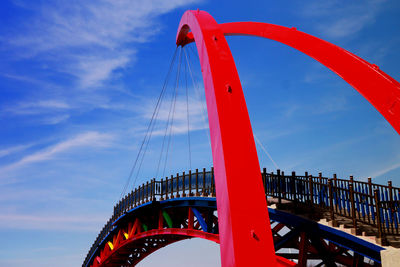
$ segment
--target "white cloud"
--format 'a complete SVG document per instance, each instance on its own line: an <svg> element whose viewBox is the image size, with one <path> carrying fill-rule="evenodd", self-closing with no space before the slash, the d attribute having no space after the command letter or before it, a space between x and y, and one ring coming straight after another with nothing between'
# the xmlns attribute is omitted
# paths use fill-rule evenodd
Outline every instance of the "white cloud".
<svg viewBox="0 0 400 267"><path fill-rule="evenodd" d="M42 150L26 156L16 162L1 168L0 172L4 172L14 170L22 167L28 164L50 160L54 159L55 156L61 153L65 152L74 148L83 147L104 147L109 146L111 141L113 137L109 134L107 134L96 132L87 132L78 135L67 140L58 143Z"/></svg>
<svg viewBox="0 0 400 267"><path fill-rule="evenodd" d="M35 144L29 144L25 145L21 145L10 147L3 149L0 150L0 158L5 156L13 154L19 152L23 151L33 146Z"/></svg>
<svg viewBox="0 0 400 267"><path fill-rule="evenodd" d="M374 172L371 176L372 177L378 177L385 174L389 172L397 169L400 168L400 162L397 162L386 166L383 168L379 170Z"/></svg>
<svg viewBox="0 0 400 267"><path fill-rule="evenodd" d="M384 3L387 2L384 0L366 0L368 1L355 2L348 5L343 5L342 1L316 1L311 4L305 6L304 11L305 16L319 19L319 21L316 25L317 30L328 37L335 38L349 37L357 33L367 26L373 23L380 12Z"/></svg>
<svg viewBox="0 0 400 267"><path fill-rule="evenodd" d="M23 214L17 214L0 214L0 227L7 229L28 229L51 230L76 231L90 231L97 232L100 225L104 224L105 218L107 218L107 214L97 215L90 215L86 214L81 216L69 216L57 214L45 215Z"/></svg>
<svg viewBox="0 0 400 267"><path fill-rule="evenodd" d="M192 131L200 130L208 128L207 114L204 114L206 111L205 103L200 100L192 98L189 98L189 119L190 125L189 130ZM180 134L187 133L188 128L187 123L187 108L186 97L182 96L176 98L174 117L173 115L173 121L172 134ZM158 113L157 119L157 126L153 133L153 136L159 136L165 134L165 127L168 120L169 115L169 111L171 107L171 100L165 100L162 104ZM143 111L143 117L148 121L151 117L154 109L152 102L151 104L145 105ZM170 116L172 119L172 110Z"/></svg>
<svg viewBox="0 0 400 267"><path fill-rule="evenodd" d="M42 100L29 102L21 102L4 108L3 111L14 114L19 115L31 115L51 112L52 113L56 111L61 111L70 109L71 107L69 104L63 101L55 99L50 99L46 100Z"/></svg>
<svg viewBox="0 0 400 267"><path fill-rule="evenodd" d="M119 57L106 59L107 58L93 57L89 58L83 57L77 61L77 66L70 66L74 68L69 70L73 75L77 69L79 71L77 74L79 78L81 87L86 88L100 85L103 82L110 77L113 71L119 68L123 67L127 65L131 59L129 55L120 55Z"/></svg>
<svg viewBox="0 0 400 267"><path fill-rule="evenodd" d="M61 114L63 115L59 115L47 117L42 119L41 123L44 124L49 125L53 125L58 124L67 120L70 118L70 115L66 114Z"/></svg>
<svg viewBox="0 0 400 267"><path fill-rule="evenodd" d="M11 49L19 48L16 54L25 57L34 57L39 56L48 63L57 71L70 74L78 80L80 87L94 87L111 78L116 70L123 68L133 61L136 50L135 43L148 41L150 37L158 33L160 27L156 22L156 17L179 7L190 4L199 0L172 0L168 1L160 0L102 0L98 1L55 1L40 5L27 2L17 4L21 7L30 9L34 14L33 18L28 17L26 26L20 30L24 33L8 38Z"/></svg>

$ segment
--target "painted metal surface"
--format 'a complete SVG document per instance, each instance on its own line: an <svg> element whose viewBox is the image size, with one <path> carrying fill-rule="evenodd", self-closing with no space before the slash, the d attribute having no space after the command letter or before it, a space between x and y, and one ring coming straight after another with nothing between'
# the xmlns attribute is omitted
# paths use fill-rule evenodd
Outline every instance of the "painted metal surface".
<svg viewBox="0 0 400 267"><path fill-rule="evenodd" d="M343 247L366 257L376 262L380 263L380 251L385 249L384 247L368 242L362 239L348 233L335 228L324 225L318 223L296 215L290 213L269 208L270 219L284 224L287 226L298 228L310 235L328 240L337 244Z"/></svg>
<svg viewBox="0 0 400 267"><path fill-rule="evenodd" d="M193 238L200 238L219 243L219 239L217 223L217 218L212 215L216 208L215 198L186 197L188 198L177 198L161 201L154 201L145 203L130 210L115 219L114 227L106 237L97 246L96 250L84 266L103 267L120 266L129 263L133 266L152 253L165 246L173 243L177 241ZM197 221L194 220L194 213L195 213ZM199 224L200 220L204 224ZM134 249L138 249L137 253Z"/></svg>
<svg viewBox="0 0 400 267"><path fill-rule="evenodd" d="M400 133L400 84L377 67L341 48L295 29L264 23L245 22L218 24L206 11L188 11L183 15L178 29L177 44L183 46L195 40L200 59L205 87L215 173L221 249L222 266L292 266L294 263L275 255L274 246L269 218L251 126L241 85L232 56L224 35L250 35L268 38L284 43L312 57L332 70L355 88L385 117L398 133ZM201 230L193 228L194 216L203 218L192 208L188 208L188 229L171 229L172 222L165 213L160 213L158 225L163 225L162 216L167 222L169 229L152 229L148 230L148 226L136 220L134 225L130 225L130 233L136 233L137 240L142 238L168 235L179 236L183 239L195 236L212 240L213 237L204 236L207 226ZM114 227L100 243L107 242L99 256L96 256L93 262L94 266L102 265L101 259L109 258L127 240L133 237L117 226L126 219L124 215L112 222ZM348 244L355 246L359 240L344 237ZM325 236L333 242L337 242L339 234L331 235ZM358 251L360 255L369 256L371 247L364 251ZM318 244L319 240L314 235L312 243ZM290 236L286 236L282 244L290 240ZM113 242L109 241L109 234L113 235ZM108 246L108 256L103 253ZM245 178L246 187L242 186ZM97 248L91 258L96 255ZM307 241L303 245L307 248Z"/></svg>
<svg viewBox="0 0 400 267"><path fill-rule="evenodd" d="M232 22L219 25L224 34L229 36L234 35L246 35L262 37L274 40L292 47L315 59L330 69L353 87L373 105L384 117L400 135L400 83L385 73L377 65L372 64L344 49L333 44L308 34L300 31L295 28L290 28L273 24L253 22Z"/></svg>
<svg viewBox="0 0 400 267"><path fill-rule="evenodd" d="M107 242L107 246L103 247L99 257L94 260L92 267L103 266L101 267L120 266L117 262L123 262L127 259L123 255L130 252L132 246L134 246L138 241L142 240L146 243L145 239L150 238L154 240L158 238L168 240L164 245L154 248L146 256L161 248L174 242L192 238L201 238L218 243L219 239L218 234L207 233L201 230L172 228L168 228L166 229L156 229L140 232L126 238L121 231L113 238L113 242L109 241Z"/></svg>
<svg viewBox="0 0 400 267"><path fill-rule="evenodd" d="M235 64L223 32L218 24L206 11L185 11L180 23L177 35L177 45L183 46L192 40L186 36L191 31L198 50L205 89L209 122L215 178L221 250L221 266L277 266L282 264L276 260L266 201L260 173L260 168L245 100ZM246 181L246 187L242 186Z"/></svg>
<svg viewBox="0 0 400 267"><path fill-rule="evenodd" d="M120 217L116 226L110 234L98 247L98 251L93 254L87 266L120 266L125 264L130 256L132 265L136 264L152 253L163 247L178 241L194 237L209 240L218 243L219 239L218 231L209 232L203 226L198 223L199 219L205 222L204 226L210 222L209 211L216 211L216 198L209 198L187 197L170 199L166 201L159 201L153 202L149 205L141 205ZM270 219L276 223L272 230L275 249L280 255L294 259L299 259L299 266L306 266L308 260L319 259L327 262L331 261L349 266L355 262L348 252L371 259L375 263L380 263L380 251L385 248L368 242L338 229L326 226L293 214L269 208ZM169 225L162 214L166 210L178 222L174 225ZM278 264L289 266L289 261L277 256ZM299 253L284 253L292 248L300 248ZM140 250L139 257L132 257L135 248ZM152 229L145 229L141 226L145 220ZM324 257L324 253L330 253L330 258ZM192 217L196 214L197 221ZM368 263L360 266L370 266ZM326 241L331 242L327 247ZM186 216L186 220L181 220ZM335 243L339 247L334 247ZM320 251L321 247L326 247Z"/></svg>
<svg viewBox="0 0 400 267"><path fill-rule="evenodd" d="M263 23L244 22L219 24L206 12L197 10L185 12L179 25L176 44L183 46L194 41L198 50L205 88L215 174L218 211L220 215L221 262L223 266L276 265L270 230L269 225L265 198L262 191L258 172L259 168L251 126L243 93L233 58L228 45L223 35L250 35L268 38L287 44L312 57L331 69L361 93L386 119L400 134L400 84L377 67L341 48L322 40L291 28ZM244 190L241 185L241 178L246 176L249 187ZM246 170L240 167L246 165Z"/></svg>

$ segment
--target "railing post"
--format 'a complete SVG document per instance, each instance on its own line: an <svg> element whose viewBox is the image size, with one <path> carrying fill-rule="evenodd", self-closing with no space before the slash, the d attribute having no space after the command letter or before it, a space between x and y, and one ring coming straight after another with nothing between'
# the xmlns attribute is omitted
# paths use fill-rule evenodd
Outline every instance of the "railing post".
<svg viewBox="0 0 400 267"><path fill-rule="evenodd" d="M274 197L275 195L275 183L274 172L271 172L270 175L270 196Z"/></svg>
<svg viewBox="0 0 400 267"><path fill-rule="evenodd" d="M134 190L131 191L130 206L131 210L135 205L134 202L135 198L134 191Z"/></svg>
<svg viewBox="0 0 400 267"><path fill-rule="evenodd" d="M121 201L121 214L125 213L124 212L124 210L125 198L122 198Z"/></svg>
<svg viewBox="0 0 400 267"><path fill-rule="evenodd" d="M305 179L303 181L304 188L304 192L301 192L305 195L302 197L304 200L304 202L309 201L309 195L308 195L306 190L308 186L308 173L306 170L304 177L305 175Z"/></svg>
<svg viewBox="0 0 400 267"><path fill-rule="evenodd" d="M372 178L370 177L368 177L368 183L369 195L372 197L374 194L372 190Z"/></svg>
<svg viewBox="0 0 400 267"><path fill-rule="evenodd" d="M393 196L393 192L392 181L388 181L389 198L389 202L387 207L389 210L389 214L395 214L394 207ZM390 226L393 234L394 234L393 220L392 222L391 219L393 215L390 215L388 219L389 219Z"/></svg>
<svg viewBox="0 0 400 267"><path fill-rule="evenodd" d="M143 204L141 202L141 197L142 189L141 185L139 185L138 190L138 205L139 205Z"/></svg>
<svg viewBox="0 0 400 267"><path fill-rule="evenodd" d="M140 184L137 189L137 203L136 203L138 207L140 204Z"/></svg>
<svg viewBox="0 0 400 267"><path fill-rule="evenodd" d="M198 196L200 196L199 191L199 187L198 178L199 174L198 169L196 169L195 178L196 187L196 191L195 195Z"/></svg>
<svg viewBox="0 0 400 267"><path fill-rule="evenodd" d="M156 179L154 178L153 177L151 189L152 196L151 201L156 201Z"/></svg>
<svg viewBox="0 0 400 267"><path fill-rule="evenodd" d="M126 196L126 204L125 205L126 211L129 211L130 209L130 194L129 192Z"/></svg>
<svg viewBox="0 0 400 267"><path fill-rule="evenodd" d="M163 196L163 192L164 194L162 187L163 189L163 179L161 179L160 192L161 198L160 196L160 201L163 201L164 200Z"/></svg>
<svg viewBox="0 0 400 267"><path fill-rule="evenodd" d="M147 180L146 184L145 195L145 202L148 202L149 192L149 183Z"/></svg>
<svg viewBox="0 0 400 267"><path fill-rule="evenodd" d="M137 189L135 188L133 196L133 204L135 208L136 206L137 197L135 196L137 196L136 191L137 193Z"/></svg>
<svg viewBox="0 0 400 267"><path fill-rule="evenodd" d="M294 202L297 202L297 198L296 185L296 175L295 171L292 171L291 182L291 184L292 198Z"/></svg>
<svg viewBox="0 0 400 267"><path fill-rule="evenodd" d="M351 206L351 210L352 222L354 230L354 233L352 234L357 234L357 227L356 210L354 196L354 189L352 181L351 183L349 185L350 200ZM350 180L351 182L352 180L352 179Z"/></svg>
<svg viewBox="0 0 400 267"><path fill-rule="evenodd" d="M206 170L207 169L203 168L203 184L202 197L205 197L206 196L205 191L206 191L205 186L205 178L206 174L205 176Z"/></svg>
<svg viewBox="0 0 400 267"><path fill-rule="evenodd" d="M179 198L180 197L179 190L179 173L177 173L176 176L176 197Z"/></svg>
<svg viewBox="0 0 400 267"><path fill-rule="evenodd" d="M174 197L173 193L174 189L173 186L173 182L174 178L172 174L171 176L171 181L170 179L171 184L171 188L170 197L172 200Z"/></svg>
<svg viewBox="0 0 400 267"><path fill-rule="evenodd" d="M185 188L185 174L186 176L185 172L183 172L182 177L182 197L186 197Z"/></svg>
<svg viewBox="0 0 400 267"><path fill-rule="evenodd" d="M281 204L281 197L282 199L281 192L282 192L281 187L281 178L280 169L277 169L277 178L278 184L277 188L278 192L278 203Z"/></svg>
<svg viewBox="0 0 400 267"><path fill-rule="evenodd" d="M334 214L334 207L333 190L333 179L329 179L328 182L329 199L330 211L330 223L332 227L337 227L338 225L335 219Z"/></svg>
<svg viewBox="0 0 400 267"><path fill-rule="evenodd" d="M169 194L168 189L168 177L167 175L166 180L165 194L165 198L166 200L170 198L169 197L168 192Z"/></svg>
<svg viewBox="0 0 400 267"><path fill-rule="evenodd" d="M375 211L377 220L378 234L377 239L377 243L383 245L384 241L384 237L383 233L381 216L380 209L380 205L379 190L377 189L374 190L375 207Z"/></svg>
<svg viewBox="0 0 400 267"><path fill-rule="evenodd" d="M192 176L191 170L189 170L189 197L193 196L192 191L192 178L191 180Z"/></svg>
<svg viewBox="0 0 400 267"><path fill-rule="evenodd" d="M127 208L129 211L132 207L132 192L129 192L127 200L128 200L127 207Z"/></svg>
<svg viewBox="0 0 400 267"><path fill-rule="evenodd" d="M263 186L265 194L267 193L266 190L266 176L267 172L266 168L263 168L262 176Z"/></svg>
<svg viewBox="0 0 400 267"><path fill-rule="evenodd" d="M138 206L139 197L138 196L139 190L138 189L140 188L135 188L135 207Z"/></svg>
<svg viewBox="0 0 400 267"><path fill-rule="evenodd" d="M367 208L368 210L373 209L373 203L374 195L372 187L372 178L370 177L368 177L368 196L367 200L368 198ZM366 217L368 218L368 219L369 224L372 218L371 217L371 216Z"/></svg>
<svg viewBox="0 0 400 267"><path fill-rule="evenodd" d="M146 201L145 196L146 198L145 191L145 185L143 182L142 187L142 203L143 205Z"/></svg>
<svg viewBox="0 0 400 267"><path fill-rule="evenodd" d="M322 192L323 188L322 181L322 172L319 172L318 175L318 183L319 183L317 187L318 193L317 191L318 197L318 201L320 206L323 206L324 202L323 204L323 197Z"/></svg>
<svg viewBox="0 0 400 267"><path fill-rule="evenodd" d="M144 200L143 198L144 184L142 184L139 188L139 198L140 202L139 203L140 205L143 204Z"/></svg>
<svg viewBox="0 0 400 267"><path fill-rule="evenodd" d="M309 180L308 178L309 184L309 195L310 203L314 204L312 203L314 203L313 190L313 184L312 175L309 175Z"/></svg>

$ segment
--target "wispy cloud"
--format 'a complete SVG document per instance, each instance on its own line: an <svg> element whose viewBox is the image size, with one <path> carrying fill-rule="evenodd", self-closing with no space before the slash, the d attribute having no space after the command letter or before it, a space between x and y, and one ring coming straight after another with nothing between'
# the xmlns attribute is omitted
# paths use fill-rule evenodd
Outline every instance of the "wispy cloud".
<svg viewBox="0 0 400 267"><path fill-rule="evenodd" d="M173 104L171 100L167 101L164 101L160 109L156 118L158 127L154 130L153 135L155 136L160 135L164 135L165 133L166 122L173 117L173 121L172 134L180 134L188 132L187 117L187 106L186 97L181 96L176 99L175 106L175 112L173 112ZM193 131L200 130L208 128L207 116L205 108L205 104L200 100L193 98L189 98L189 131ZM151 118L154 107L149 103L143 110L143 118L147 120ZM171 107L171 113L169 112Z"/></svg>
<svg viewBox="0 0 400 267"><path fill-rule="evenodd" d="M58 115L46 117L41 120L42 125L43 124L50 125L58 124L67 120L70 118L70 115L66 114L60 114L62 115Z"/></svg>
<svg viewBox="0 0 400 267"><path fill-rule="evenodd" d="M63 1L46 2L46 6L29 2L19 2L19 6L33 11L34 17L27 17L27 24L19 30L23 33L7 38L10 48L16 50L16 54L25 58L34 58L38 56L57 71L70 74L78 80L78 84L83 88L99 86L112 77L116 70L124 68L133 61L136 51L135 43L139 43L147 41L159 31L160 27L157 23L156 17L177 8L196 1L173 0L169 1L157 0L138 0L134 1L124 0L103 0L93 2L71 1L67 3Z"/></svg>
<svg viewBox="0 0 400 267"><path fill-rule="evenodd" d="M22 167L26 165L53 159L57 155L61 153L65 152L74 148L83 147L104 147L109 146L112 139L112 135L103 133L95 132L87 132L75 136L67 140L63 141L24 157L18 161L9 165L0 168L0 172L11 171Z"/></svg>
<svg viewBox="0 0 400 267"><path fill-rule="evenodd" d="M34 145L33 143L31 144L21 145L10 147L4 149L0 149L0 158L3 157L19 152L23 151L33 146Z"/></svg>
<svg viewBox="0 0 400 267"><path fill-rule="evenodd" d="M393 171L399 168L400 168L400 162L397 162L387 165L381 169L375 172L370 176L372 177L378 177L383 175L391 171Z"/></svg>
<svg viewBox="0 0 400 267"><path fill-rule="evenodd" d="M382 8L382 5L387 1L383 0L366 0L368 1L354 2L353 4L343 5L342 1L316 1L311 4L305 5L303 14L308 17L316 18L320 21L316 26L317 30L324 35L333 38L349 37L357 33L367 26L373 23L376 19Z"/></svg>
<svg viewBox="0 0 400 267"><path fill-rule="evenodd" d="M336 96L332 95L327 95L320 98L317 102L312 105L308 105L306 106L295 103L287 103L286 105L282 105L283 109L282 110L284 116L288 118L294 116L294 115L298 116L299 114L308 115L321 115L331 113L335 113L343 111L349 109L348 104L348 100L346 96L340 95Z"/></svg>
<svg viewBox="0 0 400 267"><path fill-rule="evenodd" d="M25 229L48 230L78 231L91 231L98 232L98 227L104 223L104 218L106 218L108 214L94 215L95 214L90 215L72 216L74 215L69 216L58 214L43 215L17 214L0 214L0 227L8 229Z"/></svg>
<svg viewBox="0 0 400 267"><path fill-rule="evenodd" d="M3 111L6 112L18 115L30 115L46 113L57 111L61 111L66 110L71 108L71 106L67 103L63 101L56 99L47 99L49 100L44 100L28 102L21 102L4 108Z"/></svg>

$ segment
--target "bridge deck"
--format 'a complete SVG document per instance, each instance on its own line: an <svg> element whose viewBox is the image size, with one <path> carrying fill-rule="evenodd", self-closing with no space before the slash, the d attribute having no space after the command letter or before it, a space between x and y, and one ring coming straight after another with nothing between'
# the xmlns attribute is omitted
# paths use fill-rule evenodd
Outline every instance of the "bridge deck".
<svg viewBox="0 0 400 267"><path fill-rule="evenodd" d="M375 236L377 244L399 246L400 235L399 230L400 208L400 188L393 187L390 181L387 186L372 183L370 178L367 182L355 181L351 176L349 180L323 177L322 175L316 176L306 175L298 176L294 172L289 176L280 171L267 173L265 168L262 173L262 178L265 192L269 202L277 204L278 209L290 210L294 213L301 213L314 220L326 219L330 225L351 228L352 233L356 235ZM97 237L89 252L85 261L92 255L98 246L114 228L116 220L135 207L157 200L161 201L174 198L200 196L215 196L215 187L213 169L201 171L197 171L179 174L174 177L158 180L153 179L141 185L123 198L114 208L114 213ZM245 188L246 181L244 176L243 183Z"/></svg>

